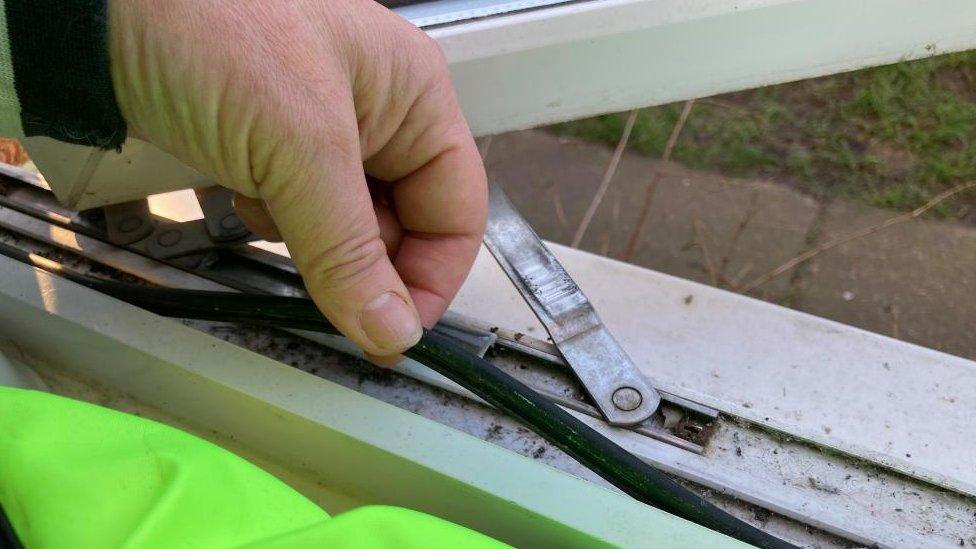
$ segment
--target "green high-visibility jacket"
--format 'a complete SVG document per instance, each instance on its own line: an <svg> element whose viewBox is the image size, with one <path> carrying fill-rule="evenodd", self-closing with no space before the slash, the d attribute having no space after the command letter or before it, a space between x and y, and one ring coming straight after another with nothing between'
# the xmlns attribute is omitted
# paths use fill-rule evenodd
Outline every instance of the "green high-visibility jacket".
<svg viewBox="0 0 976 549"><path fill-rule="evenodd" d="M438 547L492 549L506 546L476 532L415 511L387 506L371 506L354 509L333 517L276 478L243 459L211 443L158 422L44 392L0 387L0 505L16 537L25 548L231 548L286 548L317 547L370 549Z"/></svg>

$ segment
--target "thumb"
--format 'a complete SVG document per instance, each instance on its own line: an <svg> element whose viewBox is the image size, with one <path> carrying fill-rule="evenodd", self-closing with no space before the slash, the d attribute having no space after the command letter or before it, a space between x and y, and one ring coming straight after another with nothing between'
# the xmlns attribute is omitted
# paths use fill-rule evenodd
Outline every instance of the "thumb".
<svg viewBox="0 0 976 549"><path fill-rule="evenodd" d="M328 319L347 337L369 354L381 356L397 355L418 342L422 334L421 321L407 289L388 257L364 175L359 147L358 131L354 115L352 124L342 124L332 117L329 128L304 134L326 136L312 138L307 146L280 147L269 158L265 173L290 174L285 178L273 176L258 185L258 189L305 282L310 295Z"/></svg>

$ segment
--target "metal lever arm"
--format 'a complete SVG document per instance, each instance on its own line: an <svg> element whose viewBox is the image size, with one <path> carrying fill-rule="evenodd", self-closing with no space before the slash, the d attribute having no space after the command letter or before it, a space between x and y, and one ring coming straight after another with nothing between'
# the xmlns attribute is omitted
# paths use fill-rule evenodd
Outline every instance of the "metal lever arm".
<svg viewBox="0 0 976 549"><path fill-rule="evenodd" d="M549 333L554 343L608 422L614 425L634 425L649 418L659 406L660 398L607 329L588 300L573 280L497 185L489 186L489 217L485 237L485 244Z"/></svg>

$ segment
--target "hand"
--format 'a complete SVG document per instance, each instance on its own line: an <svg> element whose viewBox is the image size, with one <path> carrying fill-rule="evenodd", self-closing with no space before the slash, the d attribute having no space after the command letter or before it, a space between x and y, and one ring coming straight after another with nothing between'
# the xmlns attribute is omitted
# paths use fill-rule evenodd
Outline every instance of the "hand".
<svg viewBox="0 0 976 549"><path fill-rule="evenodd" d="M109 40L113 82L119 105L133 135L151 142L239 193L238 209L247 224L261 236L283 237L315 303L343 333L371 355L385 357L398 354L419 340L422 324L430 326L443 314L469 271L479 248L487 213L486 180L480 157L457 103L440 49L422 32L371 0L274 1L114 0L109 5Z"/></svg>

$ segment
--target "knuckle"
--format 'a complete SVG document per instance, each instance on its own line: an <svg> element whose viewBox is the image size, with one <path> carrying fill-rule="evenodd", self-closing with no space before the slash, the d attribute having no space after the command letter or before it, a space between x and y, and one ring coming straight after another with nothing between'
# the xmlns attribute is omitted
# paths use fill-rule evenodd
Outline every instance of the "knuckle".
<svg viewBox="0 0 976 549"><path fill-rule="evenodd" d="M433 39L425 35L424 38L429 45L429 56L432 72L439 77L445 77L449 74L448 61L445 54L439 44Z"/></svg>
<svg viewBox="0 0 976 549"><path fill-rule="evenodd" d="M439 43L424 32L414 28L411 33L412 58L422 63L429 74L436 76L442 76L448 74L448 65L446 57Z"/></svg>
<svg viewBox="0 0 976 549"><path fill-rule="evenodd" d="M414 33L419 47L427 54L440 60L444 60L444 54L438 42L423 31Z"/></svg>

